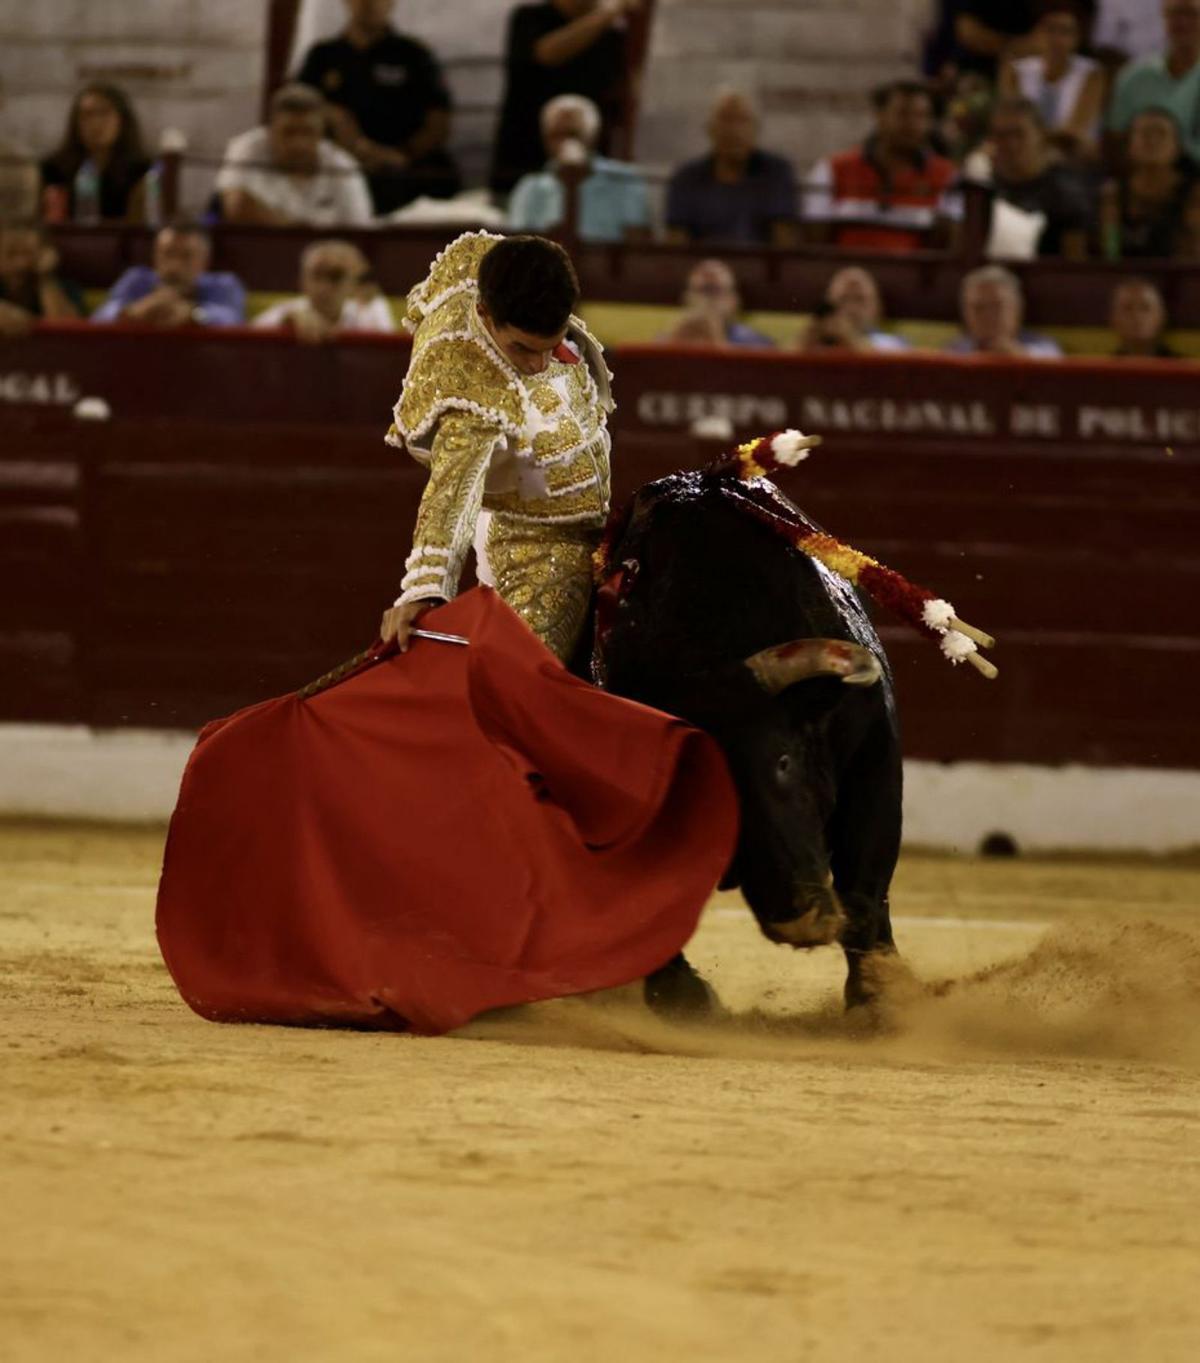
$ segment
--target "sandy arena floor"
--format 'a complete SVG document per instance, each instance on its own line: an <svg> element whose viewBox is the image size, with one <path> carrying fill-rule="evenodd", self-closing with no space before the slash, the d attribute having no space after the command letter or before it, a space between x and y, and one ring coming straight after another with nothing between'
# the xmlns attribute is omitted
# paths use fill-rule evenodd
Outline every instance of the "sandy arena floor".
<svg viewBox="0 0 1200 1363"><path fill-rule="evenodd" d="M736 1014L729 1025L699 1033L665 1028L622 998L554 1003L488 1020L445 1040L211 1025L179 1003L156 954L151 920L162 833L0 825L0 1359L138 1363L321 1361L564 1363L717 1360L790 1363L1192 1360L1200 1355L1200 866L906 859L895 892L898 940L922 980L957 980L948 993L901 991L888 1037L853 1035L836 1005L842 970L835 952L796 957L759 939L746 913L720 901L708 915L692 952Z"/></svg>

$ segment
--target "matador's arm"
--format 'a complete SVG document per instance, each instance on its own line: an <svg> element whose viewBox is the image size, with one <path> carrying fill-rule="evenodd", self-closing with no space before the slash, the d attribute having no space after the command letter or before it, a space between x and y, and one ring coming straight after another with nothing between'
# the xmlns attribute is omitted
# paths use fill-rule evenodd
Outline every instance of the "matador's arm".
<svg viewBox="0 0 1200 1363"><path fill-rule="evenodd" d="M493 452L505 436L496 424L471 412L452 410L443 415L432 443L429 480L421 500L410 554L396 605L437 598L449 600L455 596L481 508L485 481Z"/></svg>

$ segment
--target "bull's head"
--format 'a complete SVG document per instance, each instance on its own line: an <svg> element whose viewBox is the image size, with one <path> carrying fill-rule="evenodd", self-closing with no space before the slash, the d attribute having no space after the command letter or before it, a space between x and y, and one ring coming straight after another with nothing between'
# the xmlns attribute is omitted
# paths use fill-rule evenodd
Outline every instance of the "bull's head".
<svg viewBox="0 0 1200 1363"><path fill-rule="evenodd" d="M868 648L841 640L805 639L757 652L740 664L731 686L741 702L710 726L723 745L740 797L743 824L729 882L739 884L766 937L799 948L828 944L837 938L844 917L831 885L828 825L835 803L835 772L826 741L827 721L833 709L852 695L844 689L876 685L882 675L879 661Z"/></svg>

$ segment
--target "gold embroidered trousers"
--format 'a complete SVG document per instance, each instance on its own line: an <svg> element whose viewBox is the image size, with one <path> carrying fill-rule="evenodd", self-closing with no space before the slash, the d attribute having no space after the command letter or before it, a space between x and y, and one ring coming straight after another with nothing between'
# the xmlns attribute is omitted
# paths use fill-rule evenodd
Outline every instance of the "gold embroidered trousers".
<svg viewBox="0 0 1200 1363"><path fill-rule="evenodd" d="M501 512L483 511L479 518L475 543L478 580L492 587L560 660L567 663L579 641L588 615L592 583L592 557L601 533L597 526L540 524L514 519Z"/></svg>

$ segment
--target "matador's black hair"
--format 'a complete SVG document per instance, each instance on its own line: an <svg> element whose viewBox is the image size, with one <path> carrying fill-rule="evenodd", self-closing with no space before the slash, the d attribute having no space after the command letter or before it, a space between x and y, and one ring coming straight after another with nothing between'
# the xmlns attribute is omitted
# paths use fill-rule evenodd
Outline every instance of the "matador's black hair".
<svg viewBox="0 0 1200 1363"><path fill-rule="evenodd" d="M513 326L536 337L553 337L564 329L579 297L579 282L569 256L558 244L532 234L505 237L487 252L481 263L478 280L481 300L493 322L500 326Z"/></svg>

